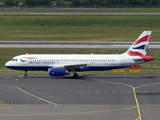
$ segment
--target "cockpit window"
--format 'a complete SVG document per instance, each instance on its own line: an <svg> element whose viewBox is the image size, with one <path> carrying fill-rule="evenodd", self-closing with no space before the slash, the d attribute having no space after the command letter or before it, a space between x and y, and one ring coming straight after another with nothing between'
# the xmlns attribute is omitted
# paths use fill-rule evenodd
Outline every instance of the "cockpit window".
<svg viewBox="0 0 160 120"><path fill-rule="evenodd" d="M10 61L19 61L17 59L13 59Z"/></svg>

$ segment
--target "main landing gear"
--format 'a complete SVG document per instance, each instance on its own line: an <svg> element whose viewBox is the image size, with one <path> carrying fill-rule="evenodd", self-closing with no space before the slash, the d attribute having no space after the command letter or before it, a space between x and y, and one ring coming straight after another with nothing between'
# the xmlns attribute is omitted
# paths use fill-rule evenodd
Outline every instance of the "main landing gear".
<svg viewBox="0 0 160 120"><path fill-rule="evenodd" d="M74 73L73 76L74 79L77 79L78 78L78 74L76 73Z"/></svg>
<svg viewBox="0 0 160 120"><path fill-rule="evenodd" d="M77 74L75 69L71 70L71 71L73 74L73 78L76 79L78 78L78 74Z"/></svg>
<svg viewBox="0 0 160 120"><path fill-rule="evenodd" d="M23 77L26 78L27 78L27 71L26 69Z"/></svg>

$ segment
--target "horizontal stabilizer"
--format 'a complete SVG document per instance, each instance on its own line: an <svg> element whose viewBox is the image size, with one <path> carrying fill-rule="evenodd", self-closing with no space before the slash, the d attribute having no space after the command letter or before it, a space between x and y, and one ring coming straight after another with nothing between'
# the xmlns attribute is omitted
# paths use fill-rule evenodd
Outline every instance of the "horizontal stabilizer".
<svg viewBox="0 0 160 120"><path fill-rule="evenodd" d="M135 59L133 60L137 62L140 61L145 60L143 61L148 62L154 60L154 57L150 56L141 56L141 58Z"/></svg>

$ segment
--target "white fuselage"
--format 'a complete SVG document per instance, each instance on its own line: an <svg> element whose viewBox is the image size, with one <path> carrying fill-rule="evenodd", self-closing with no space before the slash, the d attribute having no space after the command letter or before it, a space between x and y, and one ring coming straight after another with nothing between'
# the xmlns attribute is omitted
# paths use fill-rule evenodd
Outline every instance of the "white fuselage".
<svg viewBox="0 0 160 120"><path fill-rule="evenodd" d="M144 62L143 60L138 62L138 63L134 61L134 58L141 58L137 56L131 56L120 54L122 55L117 55L95 54L77 54L79 55L73 54L32 54L25 54L27 55L22 55L14 57L12 60L6 63L6 67L13 69L20 70L48 70L48 68L53 67L63 68L66 65L73 65L86 64L86 66L82 66L81 68L75 70L78 71L97 70L108 70L126 67L129 66L142 63Z"/></svg>

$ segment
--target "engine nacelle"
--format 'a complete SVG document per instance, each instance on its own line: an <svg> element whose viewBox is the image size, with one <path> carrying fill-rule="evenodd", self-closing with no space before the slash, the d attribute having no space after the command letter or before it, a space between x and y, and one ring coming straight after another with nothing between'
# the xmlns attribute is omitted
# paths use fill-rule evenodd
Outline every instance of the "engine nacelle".
<svg viewBox="0 0 160 120"><path fill-rule="evenodd" d="M69 71L65 70L67 69L59 68L49 68L49 75L52 76L58 76L69 75Z"/></svg>

